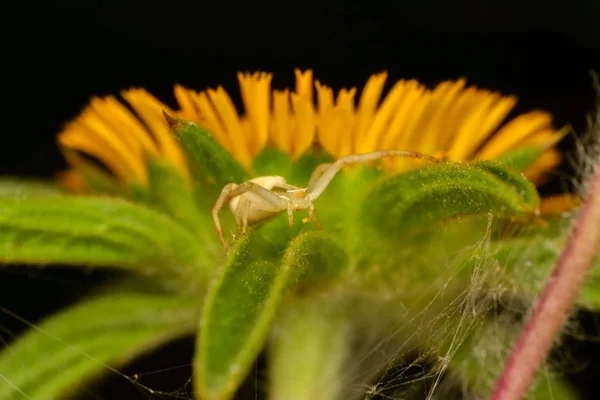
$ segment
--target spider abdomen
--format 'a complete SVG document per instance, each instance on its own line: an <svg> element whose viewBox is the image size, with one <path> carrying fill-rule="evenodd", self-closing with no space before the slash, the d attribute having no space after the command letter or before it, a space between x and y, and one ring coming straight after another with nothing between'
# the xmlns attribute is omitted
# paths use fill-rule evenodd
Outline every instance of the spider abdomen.
<svg viewBox="0 0 600 400"><path fill-rule="evenodd" d="M264 220L273 217L281 211L280 209L275 210L264 203L259 196L251 192L247 192L239 196L234 197L229 204L232 213L237 216L242 214L238 208L239 207L248 207L247 222L249 224L253 224ZM253 182L271 191L276 185L285 185L286 183L285 179L281 176L263 176L261 177L253 178L248 182Z"/></svg>

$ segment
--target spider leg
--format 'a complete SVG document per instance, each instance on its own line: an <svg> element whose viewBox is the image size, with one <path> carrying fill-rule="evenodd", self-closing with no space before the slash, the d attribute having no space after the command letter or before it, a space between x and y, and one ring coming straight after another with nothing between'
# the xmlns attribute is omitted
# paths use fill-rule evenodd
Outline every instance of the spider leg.
<svg viewBox="0 0 600 400"><path fill-rule="evenodd" d="M335 176L343 166L353 164L362 164L377 160L382 158L396 156L401 157L426 159L433 162L440 162L436 158L416 152L410 152L394 150L383 150L363 154L353 155L349 155L342 157L333 163L331 164L323 164L323 168L324 170L320 176L314 180L314 184L307 190L307 195L314 200L318 198L323 192ZM318 171L320 174L319 165L313 174L311 181Z"/></svg>
<svg viewBox="0 0 600 400"><path fill-rule="evenodd" d="M317 229L321 229L322 227L315 215L313 215L312 220L315 225Z"/></svg>
<svg viewBox="0 0 600 400"><path fill-rule="evenodd" d="M293 214L293 210L291 206L291 205L288 204L287 208L288 220L290 228L292 225L293 227L294 221Z"/></svg>
<svg viewBox="0 0 600 400"><path fill-rule="evenodd" d="M316 183L325 171L326 170L333 164L331 163L325 163L317 166L311 175L307 185L307 191L311 192Z"/></svg>
<svg viewBox="0 0 600 400"><path fill-rule="evenodd" d="M223 246L227 249L228 245L224 237L218 214L225 205L229 203L232 199L245 193L250 192L255 195L247 201L255 204L263 209L274 212L284 210L288 208L288 203L269 190L253 182L246 182L238 186L233 183L226 185L223 189L212 211L213 219ZM243 214L238 214L236 209L235 215L237 220L241 218L243 223ZM246 220L248 217L248 212L246 212Z"/></svg>
<svg viewBox="0 0 600 400"><path fill-rule="evenodd" d="M248 216L250 212L251 202L248 198L242 196L236 208L235 213L237 225L237 229L238 233L244 234L247 232L248 222Z"/></svg>
<svg viewBox="0 0 600 400"><path fill-rule="evenodd" d="M227 248L227 243L224 237L220 221L218 214L220 211L231 199L230 195L231 191L237 187L237 184L231 183L225 186L222 190L212 210L212 214L215 225L220 239L224 247Z"/></svg>
<svg viewBox="0 0 600 400"><path fill-rule="evenodd" d="M290 190L301 189L301 188L296 186L285 183L284 184L280 183L274 185L273 186L272 190L277 189L286 190Z"/></svg>
<svg viewBox="0 0 600 400"><path fill-rule="evenodd" d="M307 222L313 221L315 225L318 229L321 229L321 226L318 221L315 215L314 211L315 209L314 204L310 203L312 204L308 207L308 216L302 220L305 223L309 223Z"/></svg>

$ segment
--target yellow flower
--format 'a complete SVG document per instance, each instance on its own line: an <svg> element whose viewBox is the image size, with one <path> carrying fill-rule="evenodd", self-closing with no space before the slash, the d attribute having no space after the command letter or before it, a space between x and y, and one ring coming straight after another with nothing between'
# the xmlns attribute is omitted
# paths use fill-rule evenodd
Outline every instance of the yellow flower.
<svg viewBox="0 0 600 400"><path fill-rule="evenodd" d="M309 148L315 133L315 114L313 104L313 83L311 70L301 73L296 69L296 91L292 93L287 89L280 91L275 90L271 94L271 84L272 74L261 73L247 74L237 73L245 112L241 115L238 114L230 97L222 87L199 92L186 89L179 85L175 86L175 95L181 108L180 117L197 122L211 132L222 146L230 152L245 168L250 168L254 157L265 147L270 137L274 145L296 158Z"/></svg>
<svg viewBox="0 0 600 400"><path fill-rule="evenodd" d="M495 159L515 149L534 146L544 149L544 153L525 173L535 183L560 162L560 154L554 146L567 133L567 128L553 129L551 115L542 111L531 111L506 122L506 118L517 102L516 98L473 87L467 87L464 79L442 82L432 90L413 80L397 81L386 95L382 96L387 74L381 73L370 76L356 103L356 88L341 89L335 97L332 89L314 80L310 69L304 72L296 70L296 90L271 90L272 75L265 73L238 73L244 112L239 113L223 86L198 92L176 85L175 94L180 109L174 112L142 89L123 91L122 96L136 113L137 117L115 98L92 99L91 104L58 136L62 148L83 152L99 160L122 181L146 184L145 158L149 155L164 157L187 175L188 171L182 153L169 133L161 110L204 126L245 168L250 169L255 156L270 143L296 159L316 142L334 157L383 149L397 149L433 154L449 160ZM393 160L387 166L395 171L413 167L410 160ZM71 164L78 163L71 157Z"/></svg>
<svg viewBox="0 0 600 400"><path fill-rule="evenodd" d="M186 119L198 122L210 131L224 148L234 155L244 167L250 168L253 158L264 146L268 139L270 95L271 74L257 72L251 75L238 73L238 78L240 85L245 112L243 116L239 116L231 99L223 87L218 86L216 90L210 89L198 93L184 88L178 85L175 88L175 95L182 110L180 116Z"/></svg>
<svg viewBox="0 0 600 400"><path fill-rule="evenodd" d="M473 87L465 87L465 80L442 82L431 91L413 80L397 82L381 101L381 96L387 73L380 73L370 77L361 93L357 107L354 100L356 89L341 89L334 102L333 90L316 81L318 101L318 137L322 146L336 158L347 154L371 152L380 149L399 149L430 154L442 154L449 160L495 159L517 148L533 146L538 146L548 149L525 173L531 179L538 182L544 174L560 162L560 154L553 146L568 132L566 127L557 131L552 128L550 114L540 111L533 111L519 116L504 125L500 126L517 102L515 96L506 96ZM399 169L412 163L405 160L395 160L391 164Z"/></svg>
<svg viewBox="0 0 600 400"><path fill-rule="evenodd" d="M187 177L188 171L183 153L170 133L161 111L173 112L143 89L134 89L122 92L122 96L136 114L131 111L123 104L113 97L93 98L90 103L79 116L65 126L64 130L58 136L58 141L65 153L67 159L76 169L87 161L74 152L80 152L102 163L123 183L137 182L145 186L147 179L146 160L148 156L160 157L170 162ZM65 185L79 190L83 189L81 178L71 171L62 175Z"/></svg>

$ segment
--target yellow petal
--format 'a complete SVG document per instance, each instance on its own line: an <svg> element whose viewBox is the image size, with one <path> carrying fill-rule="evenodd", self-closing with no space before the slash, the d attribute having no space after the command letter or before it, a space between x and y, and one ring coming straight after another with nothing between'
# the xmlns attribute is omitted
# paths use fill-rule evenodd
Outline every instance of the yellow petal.
<svg viewBox="0 0 600 400"><path fill-rule="evenodd" d="M563 213L572 211L580 205L581 199L577 195L569 194L563 194L559 195L555 195L543 197L541 200L540 209L540 215L555 215Z"/></svg>
<svg viewBox="0 0 600 400"><path fill-rule="evenodd" d="M81 193L85 193L89 191L89 189L82 174L74 169L69 169L67 170L59 171L56 175L56 180L60 186L64 187L74 192Z"/></svg>
<svg viewBox="0 0 600 400"><path fill-rule="evenodd" d="M326 86L321 84L319 81L315 81L315 85L317 92L318 105L318 109L319 113L324 112L328 110L334 106L334 98L332 89Z"/></svg>
<svg viewBox="0 0 600 400"><path fill-rule="evenodd" d="M549 129L539 131L531 135L531 136L519 143L519 147L538 146L542 148L548 148L556 145L572 128L568 125L559 130Z"/></svg>
<svg viewBox="0 0 600 400"><path fill-rule="evenodd" d="M102 137L97 136L83 125L79 124L75 121L58 136L59 143L64 147L86 153L94 157L106 165L119 178L123 181L136 181L146 183L147 181L145 170L141 171L136 168L137 163L131 163L125 152L121 153L113 147L111 142L104 141Z"/></svg>
<svg viewBox="0 0 600 400"><path fill-rule="evenodd" d="M289 102L289 90L287 89L283 91L273 91L273 115L271 127L271 137L275 145L284 152L291 153L291 147L290 142L291 138L291 134Z"/></svg>
<svg viewBox="0 0 600 400"><path fill-rule="evenodd" d="M543 153L524 173L529 180L538 186L546 182L548 178L548 173L557 167L563 159L560 152L554 148L550 148Z"/></svg>
<svg viewBox="0 0 600 400"><path fill-rule="evenodd" d="M354 133L354 142L353 151L356 153L364 153L369 151L367 146L363 146L364 140L368 133L369 129L373 123L387 76L387 72L377 74L372 75L368 80L361 94L358 106L356 112L357 113L356 130Z"/></svg>
<svg viewBox="0 0 600 400"><path fill-rule="evenodd" d="M369 152L378 150L383 138L387 132L392 119L396 112L403 95L405 95L407 86L405 81L398 81L393 87L383 101L381 106L377 111L374 119L365 136L361 145L365 152Z"/></svg>
<svg viewBox="0 0 600 400"><path fill-rule="evenodd" d="M251 157L253 158L264 146L268 140L270 112L270 87L272 78L272 74L260 73L257 72L251 75L249 73L243 74L238 72L238 79L245 111L245 118L249 121L250 131L248 135L244 138Z"/></svg>
<svg viewBox="0 0 600 400"><path fill-rule="evenodd" d="M438 85L434 91L433 101L434 108L431 112L431 116L427 122L418 130L422 130L421 137L418 147L421 152L428 154L443 150L451 135L458 131L457 127L452 127L452 109L466 82L463 78L456 82L444 82Z"/></svg>
<svg viewBox="0 0 600 400"><path fill-rule="evenodd" d="M174 93L176 100L181 110L176 114L185 120L192 121L199 123L202 118L198 107L197 106L197 102L195 94L193 91L187 89L180 85L175 85L174 89Z"/></svg>
<svg viewBox="0 0 600 400"><path fill-rule="evenodd" d="M291 153L292 157L295 159L302 155L310 147L314 140L316 124L316 118L314 108L308 98L295 94L291 95L292 106L294 111L296 127L295 134L295 139L292 144Z"/></svg>
<svg viewBox="0 0 600 400"><path fill-rule="evenodd" d="M516 104L517 99L514 97L501 97L500 95L482 91L482 95L477 106L471 112L471 117L465 120L464 124L459 131L453 148L449 151L454 160L467 159L473 158L473 154L476 149L503 121Z"/></svg>
<svg viewBox="0 0 600 400"><path fill-rule="evenodd" d="M330 116L334 106L333 93L332 89L322 84L318 81L315 81L315 85L317 93L317 98L318 102L317 107L317 119L316 123L317 127L317 137L319 142L324 149L331 154L334 155L336 139L332 131Z"/></svg>
<svg viewBox="0 0 600 400"><path fill-rule="evenodd" d="M421 101L425 88L416 81L412 80L405 83L405 85L402 96L398 103L398 109L395 111L388 128L380 142L383 149L394 149L409 150L402 147L410 140L404 127L411 116L413 111Z"/></svg>
<svg viewBox="0 0 600 400"><path fill-rule="evenodd" d="M245 168L250 168L252 162L252 158L246 140L240 119L231 99L220 85L216 90L209 89L207 92L210 100L214 106L224 129L224 134L230 138L232 149L232 153Z"/></svg>
<svg viewBox="0 0 600 400"><path fill-rule="evenodd" d="M333 100L333 93L331 89L316 82L317 94L319 100L317 122L317 129L319 140L322 145L329 153L338 158L344 155L352 153L352 131L355 125L354 98L356 92L356 88L340 90L334 105Z"/></svg>
<svg viewBox="0 0 600 400"><path fill-rule="evenodd" d="M484 146L482 150L478 153L478 158L485 159L494 159L514 148L520 143L538 131L548 129L551 124L551 117L548 113L540 111L533 111L521 115L515 118L500 128L488 142Z"/></svg>
<svg viewBox="0 0 600 400"><path fill-rule="evenodd" d="M106 124L110 126L115 135L128 138L140 146L143 151L152 154L158 154L158 149L156 144L149 135L147 130L136 116L129 111L124 105L113 97L110 96L103 99L93 98L90 105L103 120Z"/></svg>
<svg viewBox="0 0 600 400"><path fill-rule="evenodd" d="M169 128L163 116L163 111L170 113L174 112L143 89L133 89L122 92L122 97L125 98L130 105L137 113L153 135L158 145L159 151L162 157L169 161L186 176L188 176L188 170L186 165L186 161L179 147L170 133Z"/></svg>
<svg viewBox="0 0 600 400"><path fill-rule="evenodd" d="M127 164L131 166L132 170L136 171L136 175L140 176L144 174L145 166L143 162L143 155L139 146L132 143L132 137L126 134L119 134L120 132L112 130L110 126L107 126L94 110L90 106L81 113L74 126L78 126L82 128L82 135L86 135L89 139L96 138L96 141L104 143L109 147L114 150L112 157L116 155L121 156Z"/></svg>
<svg viewBox="0 0 600 400"><path fill-rule="evenodd" d="M304 71L306 72L302 72L298 69L295 69L296 87L296 94L300 97L307 99L312 105L314 101L313 94L313 74L311 69Z"/></svg>
<svg viewBox="0 0 600 400"><path fill-rule="evenodd" d="M421 132L416 131L415 128L419 122L431 99L431 92L422 87L416 87L403 102L403 107L399 110L395 121L393 122L394 130L390 132L395 132L396 140L392 140L392 148L400 149L404 151L415 151L419 148L417 146L420 139ZM406 160L396 160L401 163Z"/></svg>
<svg viewBox="0 0 600 400"><path fill-rule="evenodd" d="M469 117L474 106L478 103L481 96L478 89L474 86L461 89L456 99L448 111L448 117L445 126L444 132L445 132L440 140L440 148L447 149L449 160L451 157L450 152L458 136L462 126Z"/></svg>
<svg viewBox="0 0 600 400"><path fill-rule="evenodd" d="M234 152L234 148L231 137L229 136L217 111L209 99L206 92L199 92L197 99L197 104L201 113L204 118L202 125L211 132L211 133L222 146L235 156L237 156Z"/></svg>

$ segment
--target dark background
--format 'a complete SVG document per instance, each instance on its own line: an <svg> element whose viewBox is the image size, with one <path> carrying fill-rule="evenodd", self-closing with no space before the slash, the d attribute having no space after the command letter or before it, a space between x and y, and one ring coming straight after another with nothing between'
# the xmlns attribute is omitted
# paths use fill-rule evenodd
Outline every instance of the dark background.
<svg viewBox="0 0 600 400"><path fill-rule="evenodd" d="M585 116L594 109L595 95L589 70L600 71L600 1L590 0L551 4L547 1L449 2L370 2L355 3L326 1L289 3L171 2L156 6L143 2L107 2L67 0L44 6L18 5L24 8L5 15L7 31L3 45L4 130L0 147L0 174L49 177L64 164L53 140L63 124L78 113L91 95L115 94L128 87L144 87L166 103L173 104L172 85L177 82L197 90L222 84L235 99L239 98L235 71L262 70L275 72L273 87L293 86L293 67L312 68L316 78L337 88L362 85L371 73L388 70L388 84L402 78L416 78L430 85L464 76L471 84L520 96L516 112L540 108L553 112L557 127L570 122L578 133L585 129ZM66 270L34 271L11 268L0 270L0 305L33 322L49 311L73 301L106 278L106 274ZM573 375L574 382L591 398L600 393L600 346L588 343L569 343L567 352L591 363L583 372ZM145 365L184 365L192 343L183 341L163 351L163 355L144 359ZM0 328L5 328L0 337L7 339L25 326L0 312ZM550 192L562 189L572 171L567 164L543 191ZM581 317L592 336L600 337L595 328L598 316L586 315ZM114 392L98 388L99 398L117 398ZM574 139L570 137L561 145L566 151L573 147ZM148 394L135 390L130 398L148 398ZM164 363L164 353L181 361ZM180 373L189 378L190 372L184 368ZM173 379L166 373L160 375L166 381Z"/></svg>

